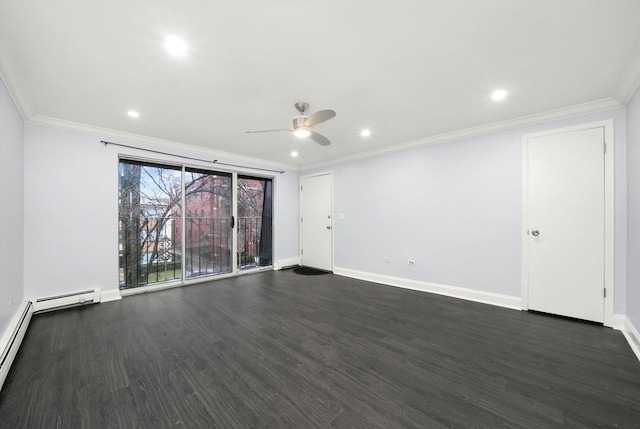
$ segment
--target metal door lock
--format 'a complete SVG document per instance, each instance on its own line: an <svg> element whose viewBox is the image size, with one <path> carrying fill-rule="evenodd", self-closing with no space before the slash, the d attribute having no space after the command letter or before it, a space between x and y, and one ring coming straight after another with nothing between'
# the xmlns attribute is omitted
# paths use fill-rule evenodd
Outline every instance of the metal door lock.
<svg viewBox="0 0 640 429"><path fill-rule="evenodd" d="M530 233L535 237L539 236L539 232L538 230L534 230Z"/></svg>

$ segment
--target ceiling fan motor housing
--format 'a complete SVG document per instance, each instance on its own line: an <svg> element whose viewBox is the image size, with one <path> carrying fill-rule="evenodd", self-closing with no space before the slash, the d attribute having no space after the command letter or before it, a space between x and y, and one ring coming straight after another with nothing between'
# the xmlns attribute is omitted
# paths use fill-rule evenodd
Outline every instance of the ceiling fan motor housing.
<svg viewBox="0 0 640 429"><path fill-rule="evenodd" d="M305 102L297 102L294 106L301 115L305 113L309 107L309 104Z"/></svg>
<svg viewBox="0 0 640 429"><path fill-rule="evenodd" d="M304 123L308 117L301 115L293 118L293 128L294 130L299 128L304 127Z"/></svg>

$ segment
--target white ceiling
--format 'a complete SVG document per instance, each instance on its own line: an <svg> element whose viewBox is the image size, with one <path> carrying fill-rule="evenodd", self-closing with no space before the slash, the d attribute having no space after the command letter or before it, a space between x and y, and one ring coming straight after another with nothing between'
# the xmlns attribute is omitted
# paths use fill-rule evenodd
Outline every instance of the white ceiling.
<svg viewBox="0 0 640 429"><path fill-rule="evenodd" d="M301 167L430 141L435 136L497 123L494 128L626 104L640 80L640 1L584 1L114 1L0 1L0 72L26 121L72 126L68 121ZM290 128L296 101L308 101L311 113L323 109L335 109L337 117L315 128L333 142L328 148L286 133L244 134L246 130ZM182 36L190 47L185 58L171 57L163 48L164 37L171 34ZM491 102L489 93L498 87L508 89L511 95L501 103ZM125 114L129 109L139 110L141 117L134 121ZM373 135L365 139L358 134L361 128L371 128ZM292 149L301 153L297 159L290 156Z"/></svg>

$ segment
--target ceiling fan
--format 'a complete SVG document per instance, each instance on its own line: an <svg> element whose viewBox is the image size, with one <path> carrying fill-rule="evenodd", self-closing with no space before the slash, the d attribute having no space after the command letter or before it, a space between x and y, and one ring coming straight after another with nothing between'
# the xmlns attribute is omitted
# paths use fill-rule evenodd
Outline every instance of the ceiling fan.
<svg viewBox="0 0 640 429"><path fill-rule="evenodd" d="M336 116L336 112L333 110L321 110L309 116L304 115L309 107L309 104L304 102L298 102L294 106L300 114L293 118L293 129L281 129L250 131L246 131L246 133L258 133L284 131L292 132L299 137L309 137L317 143L324 146L330 145L330 140L326 137L310 129L311 128Z"/></svg>

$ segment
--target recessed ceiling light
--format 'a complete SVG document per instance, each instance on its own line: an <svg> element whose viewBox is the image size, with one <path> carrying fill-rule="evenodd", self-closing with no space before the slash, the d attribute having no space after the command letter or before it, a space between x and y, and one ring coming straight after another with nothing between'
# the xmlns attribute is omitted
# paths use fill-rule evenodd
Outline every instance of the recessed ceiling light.
<svg viewBox="0 0 640 429"><path fill-rule="evenodd" d="M500 101L505 99L507 97L508 93L506 90L502 89L497 89L496 91L495 89L491 95L492 100L496 101Z"/></svg>
<svg viewBox="0 0 640 429"><path fill-rule="evenodd" d="M174 36L168 36L165 41L165 49L171 54L175 56L182 56L186 53L187 47L186 43L181 38Z"/></svg>
<svg viewBox="0 0 640 429"><path fill-rule="evenodd" d="M371 131L368 129L362 129L360 133L362 137L367 137L371 135Z"/></svg>
<svg viewBox="0 0 640 429"><path fill-rule="evenodd" d="M292 151L290 155L293 157L297 157L298 156L298 152L296 151Z"/></svg>
<svg viewBox="0 0 640 429"><path fill-rule="evenodd" d="M131 110L127 112L128 116L132 118L138 118L140 116L138 112L136 111Z"/></svg>

